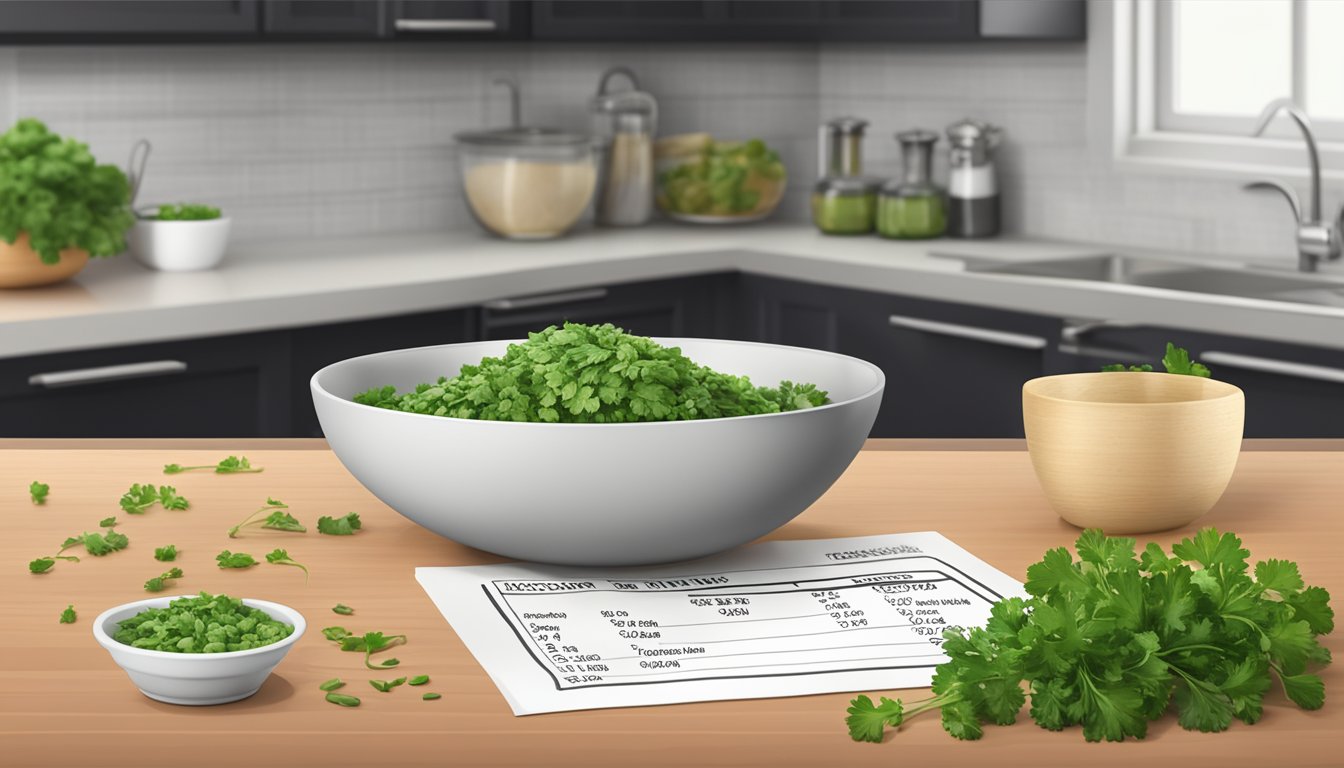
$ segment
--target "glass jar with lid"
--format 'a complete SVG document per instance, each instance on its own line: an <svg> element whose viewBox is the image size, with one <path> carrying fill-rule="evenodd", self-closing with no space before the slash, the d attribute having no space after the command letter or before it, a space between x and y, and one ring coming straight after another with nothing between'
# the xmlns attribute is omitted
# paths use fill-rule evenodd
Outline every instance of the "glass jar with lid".
<svg viewBox="0 0 1344 768"><path fill-rule="evenodd" d="M822 233L840 235L865 234L873 231L877 199L878 182L863 176L861 150L864 131L868 123L861 118L845 117L832 120L821 126L819 136L819 167L821 177L814 188L811 200L813 222Z"/></svg>
<svg viewBox="0 0 1344 768"><path fill-rule="evenodd" d="M879 234L884 237L900 239L919 239L939 237L946 231L946 199L944 191L931 181L932 150L939 137L932 131L917 129L896 134L902 153L902 177L883 184L877 205L876 225Z"/></svg>

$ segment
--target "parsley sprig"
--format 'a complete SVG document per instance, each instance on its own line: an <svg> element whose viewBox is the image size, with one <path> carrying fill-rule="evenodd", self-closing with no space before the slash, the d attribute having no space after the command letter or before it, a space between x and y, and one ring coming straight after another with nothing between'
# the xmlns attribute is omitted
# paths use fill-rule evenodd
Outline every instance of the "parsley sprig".
<svg viewBox="0 0 1344 768"><path fill-rule="evenodd" d="M391 668L400 664L399 660L395 658L386 659L376 665L371 662L371 655L399 645L405 645L408 641L406 635L387 635L382 632L369 632L362 635L353 634L342 626L323 628L323 635L329 640L336 642L342 651L357 652L364 652L366 667L374 670Z"/></svg>
<svg viewBox="0 0 1344 768"><path fill-rule="evenodd" d="M229 538L237 538L243 528L253 526L275 530L303 533L307 530L297 519L287 512L288 505L283 502L273 498L268 498L263 506L248 516L241 522L231 528L228 532ZM265 518L257 518L265 513Z"/></svg>
<svg viewBox="0 0 1344 768"><path fill-rule="evenodd" d="M305 583L310 575L306 566L293 560L285 549L278 548L265 555L266 561L271 564L286 565L300 568L305 574Z"/></svg>
<svg viewBox="0 0 1344 768"><path fill-rule="evenodd" d="M328 516L320 516L317 523L317 529L320 534L333 535L352 535L358 530L362 528L362 523L358 514L354 512L350 512L343 516L335 518Z"/></svg>
<svg viewBox="0 0 1344 768"><path fill-rule="evenodd" d="M173 567L159 576L149 579L144 585L145 590L151 592L161 592L168 586L167 582L183 578L183 571L177 567Z"/></svg>
<svg viewBox="0 0 1344 768"><path fill-rule="evenodd" d="M1212 375L1210 369L1199 363L1192 361L1189 353L1186 349L1176 346L1171 342L1167 342L1165 354L1161 362L1167 373L1208 378ZM1132 365L1127 366L1119 363L1102 366L1101 371L1106 372L1151 372L1155 369L1150 364Z"/></svg>
<svg viewBox="0 0 1344 768"><path fill-rule="evenodd" d="M1226 731L1234 719L1253 725L1263 713L1263 697L1276 680L1289 699L1304 709L1319 709L1324 703L1324 684L1311 669L1330 663L1330 654L1317 639L1335 628L1327 591L1305 584L1294 562L1270 559L1251 565L1239 537L1208 528L1174 545L1170 554L1153 542L1136 556L1135 540L1086 530L1076 542L1077 562L1067 548L1052 549L1026 571L1029 599L1009 598L995 604L985 627L945 630L941 647L950 659L936 669L930 698L908 704L883 697L877 705L866 695L852 700L846 722L855 741L880 741L885 727L896 727L921 712L940 709L944 730L958 739L980 739L984 723L1012 724L1027 698L1020 684L1027 681L1033 721L1052 731L1079 724L1087 741L1119 741L1146 736L1148 725L1174 707L1181 727L1206 732Z"/></svg>
<svg viewBox="0 0 1344 768"><path fill-rule="evenodd" d="M34 505L44 505L49 494L50 487L49 484L34 481L29 484L29 491L31 500Z"/></svg>
<svg viewBox="0 0 1344 768"><path fill-rule="evenodd" d="M172 486L156 486L152 483L142 484L136 484L132 485L122 496L120 500L120 507L129 514L143 514L152 506L157 503L167 510L183 510L188 509L190 505L187 499L177 494L176 489Z"/></svg>
<svg viewBox="0 0 1344 768"><path fill-rule="evenodd" d="M246 456L240 457L231 455L212 465L202 465L184 466L176 464L168 464L163 467L164 474L177 474L190 471L209 469L218 474L260 473L265 469L261 467L252 467Z"/></svg>
<svg viewBox="0 0 1344 768"><path fill-rule="evenodd" d="M245 569L258 564L253 556L247 553L240 552L234 553L228 550L224 550L216 556L217 564L220 569Z"/></svg>

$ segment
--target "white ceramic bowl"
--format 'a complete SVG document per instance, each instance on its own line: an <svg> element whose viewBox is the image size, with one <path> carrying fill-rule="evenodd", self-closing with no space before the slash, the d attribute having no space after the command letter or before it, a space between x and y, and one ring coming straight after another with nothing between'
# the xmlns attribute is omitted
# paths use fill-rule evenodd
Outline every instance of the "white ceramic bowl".
<svg viewBox="0 0 1344 768"><path fill-rule="evenodd" d="M162 271L196 271L210 269L218 265L225 255L231 223L230 217L208 220L171 220L137 219L128 235L129 248L138 260L150 268Z"/></svg>
<svg viewBox="0 0 1344 768"><path fill-rule="evenodd" d="M294 631L285 639L273 644L243 651L203 654L174 653L136 648L113 639L117 624L149 608L165 608L172 600L195 595L177 595L142 600L110 608L96 618L93 625L93 635L145 696L165 703L184 705L208 705L228 703L246 698L256 693L275 667L304 633L307 623L296 610L280 604L261 600L243 599L244 605L262 610L275 619L294 627Z"/></svg>
<svg viewBox="0 0 1344 768"><path fill-rule="evenodd" d="M884 385L883 371L866 361L827 352L757 343L693 339L656 339L664 345L679 346L688 357L721 372L749 376L754 384L776 386L780 381L811 382L830 393L831 404L801 411L720 419L602 425L493 422L405 413L355 404L350 397L373 386L392 385L403 391L505 351L510 341L479 342L394 351L345 360L318 371L310 381L316 412L331 448L359 482L395 510L425 528L473 547L524 560L592 566L648 564L700 557L746 543L788 522L817 500L843 472L863 445L877 414Z"/></svg>

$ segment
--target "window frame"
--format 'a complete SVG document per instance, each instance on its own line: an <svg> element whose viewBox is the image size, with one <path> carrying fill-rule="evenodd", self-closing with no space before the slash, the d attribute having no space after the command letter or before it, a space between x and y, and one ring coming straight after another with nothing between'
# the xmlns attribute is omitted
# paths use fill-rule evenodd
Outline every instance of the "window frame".
<svg viewBox="0 0 1344 768"><path fill-rule="evenodd" d="M1090 109L1109 129L1108 142L1114 164L1124 170L1242 178L1268 176L1307 179L1309 174L1305 143L1287 119L1276 120L1264 137L1253 137L1254 118L1183 115L1172 125L1171 115L1161 115L1165 104L1170 113L1169 41L1164 55L1159 15L1170 17L1171 9L1163 0L1112 0L1088 15L1095 25L1089 34ZM1344 178L1344 121L1313 121L1320 149L1322 177L1333 182ZM1294 46L1294 99L1301 99L1301 46ZM1301 7L1294 10L1294 36L1303 34Z"/></svg>

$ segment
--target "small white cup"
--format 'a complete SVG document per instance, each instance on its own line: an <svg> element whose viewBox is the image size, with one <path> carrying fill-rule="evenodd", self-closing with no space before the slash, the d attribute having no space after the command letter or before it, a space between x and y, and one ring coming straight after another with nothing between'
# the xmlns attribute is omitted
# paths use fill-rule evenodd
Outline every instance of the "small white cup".
<svg viewBox="0 0 1344 768"><path fill-rule="evenodd" d="M226 252L231 220L227 217L205 220L177 220L137 219L128 236L130 250L139 261L150 268L162 271L195 271L211 269L221 261Z"/></svg>
<svg viewBox="0 0 1344 768"><path fill-rule="evenodd" d="M284 640L262 647L239 651L215 653L176 653L138 648L116 641L113 637L118 623L151 608L166 608L172 600L195 595L178 595L137 601L107 609L96 618L93 625L94 638L106 649L144 695L161 702L182 705L213 705L241 700L255 694L273 670L306 630L306 621L296 610L280 604L261 600L243 599L243 605L263 611L275 619L294 627L294 631Z"/></svg>

